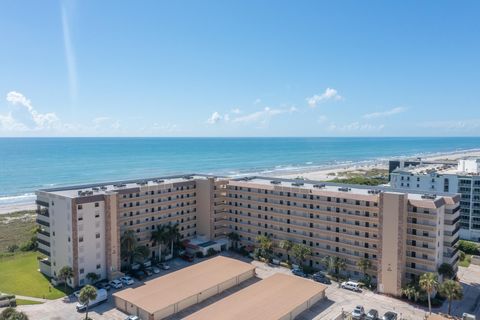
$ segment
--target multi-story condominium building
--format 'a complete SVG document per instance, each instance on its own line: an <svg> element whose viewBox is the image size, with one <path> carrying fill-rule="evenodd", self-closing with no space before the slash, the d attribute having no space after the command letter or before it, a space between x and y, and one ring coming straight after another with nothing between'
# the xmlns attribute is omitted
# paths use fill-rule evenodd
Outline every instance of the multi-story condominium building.
<svg viewBox="0 0 480 320"><path fill-rule="evenodd" d="M400 163L398 168L392 171L390 175L390 185L394 188L404 190L405 192L416 191L422 191L432 193L445 192L460 193L460 237L468 240L480 241L480 159L461 159L456 164L442 163L430 163L426 164L422 163L404 165Z"/></svg>
<svg viewBox="0 0 480 320"><path fill-rule="evenodd" d="M140 244L152 247L151 232L159 225L178 223L183 239L205 238L216 241L224 241L230 232L237 232L243 245L253 245L258 235L267 235L276 243L283 239L310 246L312 253L305 262L314 267L320 267L322 258L326 256L345 258L348 273L354 278L362 273L356 263L362 258L368 258L373 263L368 272L378 284L380 291L399 296L402 286L412 278L429 271L435 272L441 263L448 262L456 268L458 256L454 246L458 236L459 197L451 194L424 195L420 193L400 191L384 187L377 188L259 177L234 179L197 175L191 175L50 189L37 191L38 222L42 228L39 237L39 249L49 257L40 262L41 271L54 278L64 265L73 267L74 276L69 285L76 286L86 283L86 274L93 272L103 277L114 278L120 275L120 237L128 230L134 231ZM275 253L286 258L287 253L275 247Z"/></svg>

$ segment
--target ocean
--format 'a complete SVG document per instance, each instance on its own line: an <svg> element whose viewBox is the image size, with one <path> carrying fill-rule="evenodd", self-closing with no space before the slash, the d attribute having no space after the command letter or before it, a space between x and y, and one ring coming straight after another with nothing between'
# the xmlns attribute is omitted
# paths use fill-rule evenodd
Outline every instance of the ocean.
<svg viewBox="0 0 480 320"><path fill-rule="evenodd" d="M432 154L476 149L480 149L480 138L476 137L450 138L0 138L0 205L31 203L34 198L34 191L40 188L86 183L187 173L199 173L238 176L248 174L275 174L280 171L309 170L316 168L361 162L376 161L408 156L419 156Z"/></svg>

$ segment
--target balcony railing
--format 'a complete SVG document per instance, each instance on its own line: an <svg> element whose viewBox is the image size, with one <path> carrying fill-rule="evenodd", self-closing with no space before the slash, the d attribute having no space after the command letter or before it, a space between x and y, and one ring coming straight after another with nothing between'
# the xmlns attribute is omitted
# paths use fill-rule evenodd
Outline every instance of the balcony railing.
<svg viewBox="0 0 480 320"><path fill-rule="evenodd" d="M41 248L37 248L37 251L47 256L50 256L50 252Z"/></svg>
<svg viewBox="0 0 480 320"><path fill-rule="evenodd" d="M50 223L37 218L36 221L38 224L48 227L50 227Z"/></svg>

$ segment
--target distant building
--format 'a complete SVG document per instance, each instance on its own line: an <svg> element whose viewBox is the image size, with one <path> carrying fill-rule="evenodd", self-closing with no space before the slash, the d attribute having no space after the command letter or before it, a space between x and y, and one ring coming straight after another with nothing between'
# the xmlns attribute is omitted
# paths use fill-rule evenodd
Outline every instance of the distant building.
<svg viewBox="0 0 480 320"><path fill-rule="evenodd" d="M402 286L425 272L435 272L441 264L447 262L457 269L458 253L454 246L458 240L459 196L438 192L433 196L417 191L398 190L387 187L362 186L260 177L233 179L200 175L189 175L78 186L41 190L37 192L38 222L42 229L38 236L38 248L49 257L39 263L41 271L49 276L56 277L63 266L71 266L75 272L70 286L79 286L87 283L86 274L93 272L104 278L117 278L121 273L120 241L126 231L133 231L139 244L152 248L151 232L159 225L178 224L182 238L198 246L198 237L217 243L224 243L222 250L228 246L227 234L234 232L238 234L241 244L251 248L260 234L270 237L276 245L274 251L279 260L293 254L277 247L281 239L308 246L313 253L304 262L313 267L322 268L322 258L329 256L345 259L347 276L358 279L364 274L357 264L361 259L368 259L373 265L366 271L378 285L379 291L400 296ZM156 247L150 253L155 257Z"/></svg>
<svg viewBox="0 0 480 320"><path fill-rule="evenodd" d="M456 164L446 163L425 163L419 162L415 164L407 162L393 170L390 175L390 185L394 188L408 191L422 191L432 193L444 192L447 193L460 193L460 238L469 240L480 241L480 159L472 158L459 160Z"/></svg>

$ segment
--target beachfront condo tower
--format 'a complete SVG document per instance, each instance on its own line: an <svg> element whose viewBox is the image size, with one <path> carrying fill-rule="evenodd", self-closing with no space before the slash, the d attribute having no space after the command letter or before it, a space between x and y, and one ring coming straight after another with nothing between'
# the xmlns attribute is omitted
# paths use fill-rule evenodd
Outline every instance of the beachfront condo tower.
<svg viewBox="0 0 480 320"><path fill-rule="evenodd" d="M87 283L86 274L93 272L104 278L115 278L121 275L123 261L120 244L125 233L134 234L137 243L151 248L151 257L155 259L156 251L151 235L158 225L178 225L180 238L192 248L204 249L212 246L225 251L230 244L227 236L233 232L238 235L240 244L248 249L255 246L257 237L261 235L270 237L275 245L274 254L280 260L291 258L292 253L280 249L278 245L281 240L287 240L310 247L311 253L304 262L314 268L322 268L322 259L327 256L343 258L346 264L345 274L353 279L363 276L363 272L356 264L361 259L368 259L372 266L366 271L378 285L380 292L400 296L402 286L424 272L435 272L442 263L448 263L457 268L458 253L454 246L458 240L459 196L440 192L435 195L414 191L401 191L386 187L373 187L260 177L252 177L235 179L194 174L39 190L37 194L38 222L41 228L38 238L39 250L48 257L40 262L40 271L54 279L63 266L71 266L75 274L68 284L75 288Z"/></svg>
<svg viewBox="0 0 480 320"><path fill-rule="evenodd" d="M480 241L480 159L474 158L460 159L457 163L446 162L434 162L424 163L420 161L398 162L396 167L390 174L390 183L393 188L404 190L404 192L417 191L421 191L430 193L447 192L460 194L460 238L475 241Z"/></svg>

